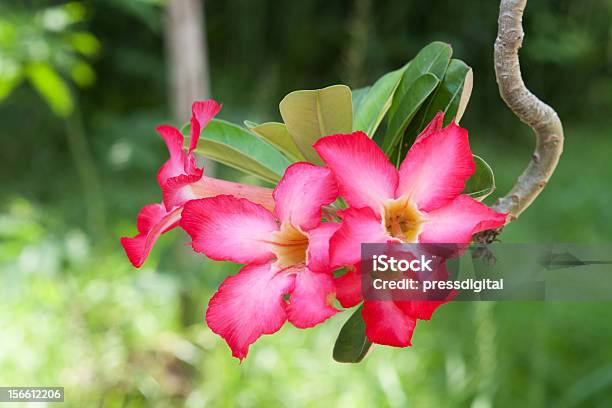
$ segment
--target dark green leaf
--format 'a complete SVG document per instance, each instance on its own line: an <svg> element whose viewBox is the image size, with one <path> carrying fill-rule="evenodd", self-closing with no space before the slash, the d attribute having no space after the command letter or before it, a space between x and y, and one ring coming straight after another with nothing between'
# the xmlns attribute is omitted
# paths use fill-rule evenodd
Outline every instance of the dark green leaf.
<svg viewBox="0 0 612 408"><path fill-rule="evenodd" d="M457 115L461 100L464 99L466 105L471 94L472 82L472 69L462 61L453 59L450 63L441 84L437 88L426 109L419 113L421 120L418 127L415 131L414 136L416 136L433 118L440 111L444 112L444 126L455 120L457 123L462 118ZM462 115L464 112L458 112ZM464 84L468 85L464 88Z"/></svg>
<svg viewBox="0 0 612 408"><path fill-rule="evenodd" d="M395 116L389 123L383 142L383 151L388 154L392 152L399 144L408 125L423 104L436 88L440 82L437 77L431 74L425 74L416 79L404 95L397 108Z"/></svg>
<svg viewBox="0 0 612 408"><path fill-rule="evenodd" d="M421 76L427 73L433 74L438 80L442 80L444 76L452 54L452 49L449 44L441 42L432 42L422 49L414 58L405 69L398 87L393 97L392 103L388 115L389 124L393 119L400 103L414 82Z"/></svg>
<svg viewBox="0 0 612 408"><path fill-rule="evenodd" d="M367 338L365 334L365 323L361 314L362 306L359 306L343 326L336 340L333 351L333 357L335 361L346 363L357 363L363 360L372 344Z"/></svg>
<svg viewBox="0 0 612 408"><path fill-rule="evenodd" d="M290 163L283 155L272 146L258 138L247 130L234 124L218 119L213 119L206 127L202 133L196 152L213 160L253 175L270 182L275 183L279 181L283 173ZM189 128L185 127L183 133Z"/></svg>
<svg viewBox="0 0 612 408"><path fill-rule="evenodd" d="M491 168L481 157L474 155L475 168L475 172L466 182L463 193L469 195L480 202L495 190L495 181L493 172Z"/></svg>
<svg viewBox="0 0 612 408"><path fill-rule="evenodd" d="M453 59L449 64L443 80L416 115L407 128L403 142L400 157L404 157L417 135L428 125L438 112L444 112L444 125L448 125L454 118L458 122L462 115L471 94L472 86L472 69L460 60Z"/></svg>

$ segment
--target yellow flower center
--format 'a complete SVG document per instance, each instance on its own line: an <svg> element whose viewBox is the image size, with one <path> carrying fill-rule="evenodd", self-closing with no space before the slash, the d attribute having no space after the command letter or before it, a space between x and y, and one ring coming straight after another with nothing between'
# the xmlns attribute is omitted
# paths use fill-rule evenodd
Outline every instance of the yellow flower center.
<svg viewBox="0 0 612 408"><path fill-rule="evenodd" d="M288 223L282 223L280 230L273 233L272 250L275 254L277 259L277 263L280 267L284 268L299 264L305 263L309 241L307 235L305 234Z"/></svg>
<svg viewBox="0 0 612 408"><path fill-rule="evenodd" d="M385 203L383 209L383 225L388 234L395 238L407 243L414 243L418 242L418 237L422 229L422 225L424 220L423 215L416 207L415 205L405 198L402 198L394 200L390 200Z"/></svg>

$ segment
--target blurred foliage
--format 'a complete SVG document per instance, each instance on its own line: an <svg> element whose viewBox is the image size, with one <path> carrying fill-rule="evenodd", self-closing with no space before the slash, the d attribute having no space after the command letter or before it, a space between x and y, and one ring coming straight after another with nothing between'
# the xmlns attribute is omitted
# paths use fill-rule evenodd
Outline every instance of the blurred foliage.
<svg viewBox="0 0 612 408"><path fill-rule="evenodd" d="M117 236L134 234L137 209L144 204L161 200L154 175L167 154L153 128L168 118L166 68L164 64L162 0L106 0L77 2L10 0L0 4L0 141L0 284L0 385L64 385L69 406L390 406L608 406L612 398L611 314L607 303L545 304L528 303L452 304L441 307L432 321L419 324L410 350L375 347L360 366L340 365L331 360L333 341L350 311L319 327L305 331L286 326L280 333L260 339L241 366L232 358L224 342L203 325L203 311L216 286L237 267L205 260L185 248L186 237L177 231L162 238L142 270L134 271L121 251ZM498 96L492 65L492 45L496 35L497 5L496 1L334 1L229 0L206 3L207 29L214 97L224 104L220 117L234 122L279 120L278 103L290 91L342 83L358 88L399 67L427 43L435 39L452 43L454 55L474 68L474 93L462 122L470 131L473 153L485 156L495 171L499 194L510 187L532 153L530 130L517 122ZM567 127L566 149L557 173L535 204L503 233L505 242L609 242L612 235L610 141L612 97L612 0L531 0L525 16L526 38L521 57L525 79L534 92L557 108ZM91 236L84 222L85 207L62 122L55 114L68 111L61 87L78 103L108 212L106 236ZM219 177L237 179L237 171L221 167ZM84 82L73 72L78 64L86 64Z"/></svg>
<svg viewBox="0 0 612 408"><path fill-rule="evenodd" d="M95 80L95 73L85 58L94 56L98 53L100 45L96 37L89 32L78 28L86 19L86 8L81 2L72 2L38 9L34 12L29 8L0 5L0 101L9 96L10 92L24 80L28 80L58 116L68 116L74 108L74 103L70 88L63 76L66 75L79 86L84 87L92 85Z"/></svg>

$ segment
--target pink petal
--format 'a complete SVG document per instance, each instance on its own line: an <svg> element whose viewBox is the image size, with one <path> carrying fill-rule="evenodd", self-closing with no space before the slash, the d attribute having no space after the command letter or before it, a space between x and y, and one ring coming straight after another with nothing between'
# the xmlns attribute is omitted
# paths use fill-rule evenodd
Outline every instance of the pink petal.
<svg viewBox="0 0 612 408"><path fill-rule="evenodd" d="M307 328L312 327L324 321L339 311L333 307L333 302L335 298L335 289L331 274L314 272L304 268L295 274L295 285L290 297L288 309L288 320L295 326L299 328Z"/></svg>
<svg viewBox="0 0 612 408"><path fill-rule="evenodd" d="M397 171L377 145L364 133L359 131L351 134L341 134L324 137L315 143L313 147L333 172L339 185L340 194L352 208L370 207L376 212L380 211L381 205L385 200L393 198L398 181Z"/></svg>
<svg viewBox="0 0 612 408"><path fill-rule="evenodd" d="M429 320L437 308L444 304L449 302L456 296L458 292L453 290L448 291L441 290L437 291L431 291L421 300L416 299L407 301L395 301L396 305L406 314L415 318L422 320ZM434 272L427 272L427 275L419 277L423 280L438 280L442 281L450 279L445 261L434 267ZM426 250L425 254L433 255L430 251Z"/></svg>
<svg viewBox="0 0 612 408"><path fill-rule="evenodd" d="M377 216L369 207L357 209L352 208L342 211L342 225L332 237L330 241L330 263L333 267L337 267L345 265L352 265L360 261L362 243L383 243L396 240L386 234L380 220Z"/></svg>
<svg viewBox="0 0 612 408"><path fill-rule="evenodd" d="M263 187L232 182L195 174L190 176L182 175L169 179L162 189L163 193L163 201L167 209L182 205L187 201L200 198L213 197L219 195L231 195L238 198L245 198L264 207L272 212L274 208L274 202L272 196L273 189Z"/></svg>
<svg viewBox="0 0 612 408"><path fill-rule="evenodd" d="M268 243L272 234L277 228L276 222L271 213L261 206L244 199L240 199L227 195L189 201L185 204L180 225L192 238L192 246L194 251L203 253L210 258L217 260L227 260L239 263L264 262L273 256Z"/></svg>
<svg viewBox="0 0 612 408"><path fill-rule="evenodd" d="M168 161L162 166L158 172L158 182L162 189L168 179L185 173L185 166L188 160L183 148L184 138L178 130L170 126L162 125L157 128L157 132L162 136L167 146L170 157Z"/></svg>
<svg viewBox="0 0 612 408"><path fill-rule="evenodd" d="M221 107L215 100L206 100L204 101L197 101L192 104L192 112L190 138L189 155L197 146L201 130L205 128L207 125L216 115L220 111Z"/></svg>
<svg viewBox="0 0 612 408"><path fill-rule="evenodd" d="M224 338L231 349L233 356L242 360L248 353L249 345L255 342L261 335L274 333L279 330L287 319L287 305L283 296L291 291L296 277L277 271L269 262L261 265L248 265L240 270L238 274L226 278L210 301L206 314L206 321L211 330Z"/></svg>
<svg viewBox="0 0 612 408"><path fill-rule="evenodd" d="M504 225L507 214L498 213L481 203L466 195L461 195L447 205L431 212L427 213L427 220L423 226L423 230L419 237L419 242L424 243L470 243L473 234L485 230L498 228Z"/></svg>
<svg viewBox="0 0 612 408"><path fill-rule="evenodd" d="M309 231L308 232L309 243L307 253L307 265L310 270L320 272L326 272L330 271L329 258L329 242L334 233L338 230L341 225L340 223L330 222L324 222L316 228Z"/></svg>
<svg viewBox="0 0 612 408"><path fill-rule="evenodd" d="M442 305L449 302L451 298L443 300L430 300L398 301L395 302L396 304L405 314L420 320L429 320L432 316L436 309Z"/></svg>
<svg viewBox="0 0 612 408"><path fill-rule="evenodd" d="M355 306L362 301L361 284L361 273L359 264L356 264L354 267L350 268L348 272L339 277L334 279L334 283L336 288L336 296L342 306L348 308Z"/></svg>
<svg viewBox="0 0 612 408"><path fill-rule="evenodd" d="M399 170L400 180L396 193L397 197L406 196L423 211L429 211L446 205L460 194L463 190L465 182L474 172L475 167L468 141L468 132L452 123L440 131L435 124L430 125L429 133L421 135L419 140L412 146L401 165Z"/></svg>
<svg viewBox="0 0 612 408"><path fill-rule="evenodd" d="M370 341L374 343L398 347L406 347L411 345L411 338L416 325L416 319L405 314L397 306L393 301L387 300L383 301L365 301L362 312L366 327L366 335Z"/></svg>
<svg viewBox="0 0 612 408"><path fill-rule="evenodd" d="M159 236L169 230L177 226L180 219L181 207L171 212L167 212L162 204L149 204L142 208L137 217L137 228L139 233L132 238L128 237L122 237L120 241L123 248L130 261L135 267L139 267L145 262L152 247Z"/></svg>
<svg viewBox="0 0 612 408"><path fill-rule="evenodd" d="M201 196L197 196L194 192L191 186L197 183L202 179L203 172L199 174L189 175L182 174L178 176L167 179L166 183L162 186L163 202L167 209L171 209L177 206L181 206L188 201L195 199L208 197L208 195Z"/></svg>
<svg viewBox="0 0 612 408"><path fill-rule="evenodd" d="M312 165L308 163L299 162L288 167L273 193L277 218L282 222L287 222L294 226L306 231L315 227L321 222L321 207L330 204L337 198L338 192L337 186L333 175L329 169Z"/></svg>

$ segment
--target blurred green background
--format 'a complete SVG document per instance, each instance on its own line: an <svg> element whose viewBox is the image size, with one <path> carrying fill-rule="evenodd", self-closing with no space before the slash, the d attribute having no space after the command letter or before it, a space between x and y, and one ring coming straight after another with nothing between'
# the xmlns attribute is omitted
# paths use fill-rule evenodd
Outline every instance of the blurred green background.
<svg viewBox="0 0 612 408"><path fill-rule="evenodd" d="M375 347L360 365L341 365L331 360L334 339L349 313L341 313L323 325L304 331L286 325L279 333L259 339L242 365L233 357L223 340L208 330L202 320L207 301L221 281L238 267L212 262L189 251L186 235L177 230L162 237L141 271L131 267L117 238L135 234L135 217L141 205L161 200L155 175L168 153L153 128L160 123L180 124L190 116L187 110L173 120L164 0L104 0L73 2L0 0L0 386L60 385L66 387L66 407L256 406L427 406L610 406L612 402L612 305L608 303L458 303L442 306L431 321L419 323L410 349ZM301 1L227 0L204 4L211 96L224 104L220 117L234 122L279 120L278 103L287 92L342 83L359 88L403 64L430 40L451 42L455 55L475 68L474 92L462 124L470 130L472 149L493 165L500 193L507 191L528 160L534 145L530 129L518 122L499 98L493 72L492 47L496 35L498 4L492 0ZM558 170L540 198L501 235L504 242L611 242L612 64L612 0L530 0L525 17L526 40L520 57L528 87L558 110L566 129L565 151ZM233 180L243 176L219 165L216 176ZM191 51L187 45L178 51L188 61Z"/></svg>

